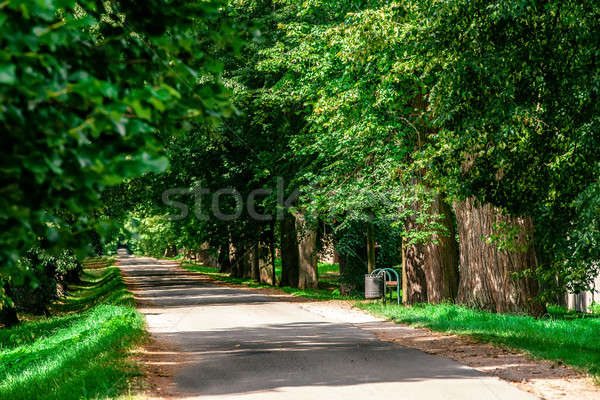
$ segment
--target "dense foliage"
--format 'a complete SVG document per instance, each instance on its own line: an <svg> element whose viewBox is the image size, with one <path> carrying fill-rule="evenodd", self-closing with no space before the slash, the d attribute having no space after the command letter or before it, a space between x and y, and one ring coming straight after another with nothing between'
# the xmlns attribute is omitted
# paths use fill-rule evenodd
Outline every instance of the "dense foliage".
<svg viewBox="0 0 600 400"><path fill-rule="evenodd" d="M33 248L22 257L20 266L25 272L23 280L13 279L8 286L13 301L18 310L36 314L46 314L48 304L53 300L57 299L66 284L78 281L83 266L70 252L65 250L60 254L53 256L38 248Z"/></svg>
<svg viewBox="0 0 600 400"><path fill-rule="evenodd" d="M219 53L224 63L224 75L240 114L224 120L219 129L204 129L171 146L172 168L153 195L151 215L165 215L165 209L159 203L160 192L169 186L209 188L210 194L223 187L236 188L244 199L253 188L275 187L278 176L284 178L288 195L295 187L303 190L295 208L333 227L340 251L360 254L364 265L364 233L372 223L396 234L379 234L379 247L399 248L399 235L415 242L431 240L433 234L444 230L427 204L440 193L448 202L474 197L481 203L492 203L507 214L532 217L538 264L524 270L542 282L542 299L549 300L566 289L584 290L597 272L597 224L598 94L598 6L593 2L510 2L453 0L448 2L292 1L252 1L230 2L221 12L236 26L246 27L246 44L239 55ZM251 219L245 212L235 221L185 219L162 230L176 233L180 247L193 247L208 241L215 247L237 235L252 242L274 227ZM260 207L274 215L278 206L272 195L261 199ZM352 252L342 243L354 241ZM511 248L509 243L497 243L500 248ZM210 199L201 205L208 210Z"/></svg>
<svg viewBox="0 0 600 400"><path fill-rule="evenodd" d="M45 2L11 1L0 4L0 125L2 129L3 156L1 161L0 238L0 280L10 280L20 263L19 259L32 247L41 245L56 252L66 248L85 251L99 234L104 237L111 226L110 220L103 218L101 194L105 188L150 171L162 172L168 164L161 145L166 138L187 131L196 122L208 123L219 115L225 103L224 90L215 77L220 68L218 62L202 55L207 46L228 47L228 30L220 29L216 5L210 2L137 2L51 1Z"/></svg>
<svg viewBox="0 0 600 400"><path fill-rule="evenodd" d="M597 272L597 209L592 198L599 180L597 162L599 155L600 126L598 98L600 87L600 70L598 66L600 31L597 22L600 8L595 1L567 2L510 1L506 2L482 1L455 1L434 4L417 1L413 10L417 22L411 32L417 50L415 56L427 59L427 69L422 78L429 83L430 116L437 132L432 143L430 159L443 186L458 197L474 195L482 201L495 204L514 214L531 216L534 220L537 249L542 262L537 274L547 287L583 289Z"/></svg>
<svg viewBox="0 0 600 400"><path fill-rule="evenodd" d="M127 243L133 251L159 256L210 250L225 270L243 262L248 253L266 260L284 244L286 215L296 219L292 227L317 232L316 237L332 243L348 265L343 279L359 281L372 254L378 266L399 265L408 246L418 267L434 268L425 258L442 256L431 249L446 240L448 260L456 260L455 226L469 227L452 213L452 205L474 198L477 206L489 205L490 221L531 221L531 232L516 232L519 225L496 223L481 243L493 243L507 259L533 245L536 254L505 279L533 278L542 284L524 300L554 301L566 291L585 290L598 272L599 214L599 82L600 5L590 0L575 2L524 0L373 1L365 0L235 0L216 5L209 2L153 2L142 6L129 2L10 2L0 6L0 41L7 50L0 57L1 122L7 133L2 182L0 258L4 272L17 265L28 249L42 241L44 247L59 249L103 240L111 220L123 223L104 250Z"/></svg>

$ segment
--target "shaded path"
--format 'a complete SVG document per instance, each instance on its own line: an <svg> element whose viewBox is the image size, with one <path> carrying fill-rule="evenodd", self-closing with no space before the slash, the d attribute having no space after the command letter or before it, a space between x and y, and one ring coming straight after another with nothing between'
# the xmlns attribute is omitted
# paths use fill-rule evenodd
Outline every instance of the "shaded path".
<svg viewBox="0 0 600 400"><path fill-rule="evenodd" d="M120 255L119 263L147 320L149 331L156 340L167 343L182 352L184 356L167 353L157 358L158 362L176 365L173 384L167 389L171 396L181 398L248 399L367 399L388 396L405 399L499 399L522 400L535 398L506 383L446 358L429 355L417 350L378 340L368 328L378 323L376 319L361 313L343 309L324 308L317 303L290 302L288 296L272 296L245 289L217 285L178 268L172 263Z"/></svg>

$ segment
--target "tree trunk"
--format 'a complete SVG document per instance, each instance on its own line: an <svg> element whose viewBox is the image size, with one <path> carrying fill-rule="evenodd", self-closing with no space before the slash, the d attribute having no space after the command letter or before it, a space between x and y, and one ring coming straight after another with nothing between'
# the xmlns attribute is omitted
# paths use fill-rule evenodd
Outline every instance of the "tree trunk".
<svg viewBox="0 0 600 400"><path fill-rule="evenodd" d="M260 281L259 261L258 246L259 245L255 245L249 249L246 255L247 262L249 266L249 275L244 277L248 277L255 281Z"/></svg>
<svg viewBox="0 0 600 400"><path fill-rule="evenodd" d="M273 261L271 257L271 249L269 245L265 243L259 243L257 246L257 257L259 277L260 282L272 285L274 284L273 277L273 272L274 268Z"/></svg>
<svg viewBox="0 0 600 400"><path fill-rule="evenodd" d="M430 303L439 303L445 301L455 302L458 291L459 276L458 267L459 263L458 244L456 240L456 231L451 208L439 194L434 200L431 206L432 213L440 215L441 219L439 221L445 228L447 233L439 232L434 234L433 239L437 244L432 242L423 247L424 257L424 263L423 267L427 288L427 301Z"/></svg>
<svg viewBox="0 0 600 400"><path fill-rule="evenodd" d="M232 276L239 278L251 278L252 272L254 262L253 253L252 255L253 250L246 246L238 245L235 249L235 256L234 261L232 264Z"/></svg>
<svg viewBox="0 0 600 400"><path fill-rule="evenodd" d="M303 216L298 214L296 217L296 228L298 235L298 246L299 276L298 287L302 289L309 288L317 288L318 286L317 246L317 232L309 227Z"/></svg>
<svg viewBox="0 0 600 400"><path fill-rule="evenodd" d="M231 272L230 248L230 242L228 241L221 245L218 256L218 262L221 273L227 273Z"/></svg>
<svg viewBox="0 0 600 400"><path fill-rule="evenodd" d="M163 257L168 258L176 257L178 253L177 248L175 245L169 245L165 250L163 254Z"/></svg>
<svg viewBox="0 0 600 400"><path fill-rule="evenodd" d="M376 264L375 240L374 237L373 228L372 224L368 223L367 228L367 271L370 275L376 268L375 264Z"/></svg>
<svg viewBox="0 0 600 400"><path fill-rule="evenodd" d="M15 308L9 305L5 302L0 310L0 324L2 324L6 327L11 327L16 325L20 322ZM4 292L6 296L10 297L12 296L9 284L5 282L4 287Z"/></svg>
<svg viewBox="0 0 600 400"><path fill-rule="evenodd" d="M441 195L436 195L429 208L431 213L440 216L439 223L444 225L448 233L438 232L433 234L432 241L428 243L420 243L407 245L405 251L407 286L407 305L421 302L438 303L445 301L454 301L457 295L458 287L458 246L456 242L454 223L450 206L443 201ZM408 229L421 229L414 221L408 221Z"/></svg>
<svg viewBox="0 0 600 400"><path fill-rule="evenodd" d="M241 277L241 252L239 248L239 243L232 240L231 245L230 251L231 269L230 275L233 277Z"/></svg>
<svg viewBox="0 0 600 400"><path fill-rule="evenodd" d="M404 272L406 287L404 290L406 290L405 304L411 304L427 302L427 286L425 268L425 244L416 243L418 244L409 244L405 246L404 251ZM409 222L409 226L414 226L415 225Z"/></svg>
<svg viewBox="0 0 600 400"><path fill-rule="evenodd" d="M532 299L538 294L538 284L536 280L528 278L515 278L514 274L537 266L537 260L533 244L533 225L530 217L521 218L503 215L500 210L487 204L482 206L476 205L473 199L468 199L453 205L456 214L460 248L460 260L461 268L457 302L470 306L500 313L509 312L525 312L537 316L544 312L544 306ZM487 239L493 237L498 238L505 243L497 243L498 239L491 243ZM503 250L499 250L498 244L502 244ZM505 240L512 236L515 240Z"/></svg>
<svg viewBox="0 0 600 400"><path fill-rule="evenodd" d="M298 260L299 256L298 251L298 246L297 235L295 225L295 217L285 210L284 218L280 221L281 258L282 268L280 286L285 286L298 287L299 271L299 265Z"/></svg>
<svg viewBox="0 0 600 400"><path fill-rule="evenodd" d="M339 275L341 276L344 272L345 267L347 262L347 258L346 255L342 254L341 254L336 251L335 253L337 261L336 261L339 265Z"/></svg>

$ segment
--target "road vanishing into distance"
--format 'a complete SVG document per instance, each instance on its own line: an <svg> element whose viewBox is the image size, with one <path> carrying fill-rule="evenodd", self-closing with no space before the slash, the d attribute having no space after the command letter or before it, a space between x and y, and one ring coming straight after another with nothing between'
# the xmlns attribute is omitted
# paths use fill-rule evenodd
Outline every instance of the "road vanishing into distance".
<svg viewBox="0 0 600 400"><path fill-rule="evenodd" d="M120 252L118 263L137 300L140 311L145 315L150 335L167 350L150 352L154 363L172 368L168 386L153 389L152 397L191 399L247 399L268 400L272 399L349 400L359 399L486 400L493 399L516 400L531 400L537 398L495 377L484 374L447 358L427 354L418 350L379 340L373 330L378 324L389 324L359 311L325 303L306 301L286 295L272 295L249 289L216 284L198 275L181 269L173 262L130 256Z"/></svg>

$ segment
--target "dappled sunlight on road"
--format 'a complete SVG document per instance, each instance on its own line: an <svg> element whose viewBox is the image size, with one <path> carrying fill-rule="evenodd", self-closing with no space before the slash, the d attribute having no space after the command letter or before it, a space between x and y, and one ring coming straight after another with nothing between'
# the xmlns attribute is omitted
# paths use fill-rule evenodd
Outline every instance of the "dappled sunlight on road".
<svg viewBox="0 0 600 400"><path fill-rule="evenodd" d="M457 399L506 398L514 400L534 398L509 385L449 359L434 356L379 339L369 326L382 326L381 321L358 311L340 309L334 310L315 302L289 302L289 296L269 296L254 290L218 285L206 279L178 268L175 263L127 256L119 258L119 264L139 303L140 310L145 314L155 345L140 355L150 370L173 378L161 384L161 396L181 398L313 398L321 396L328 398L369 398L402 394L402 399Z"/></svg>

